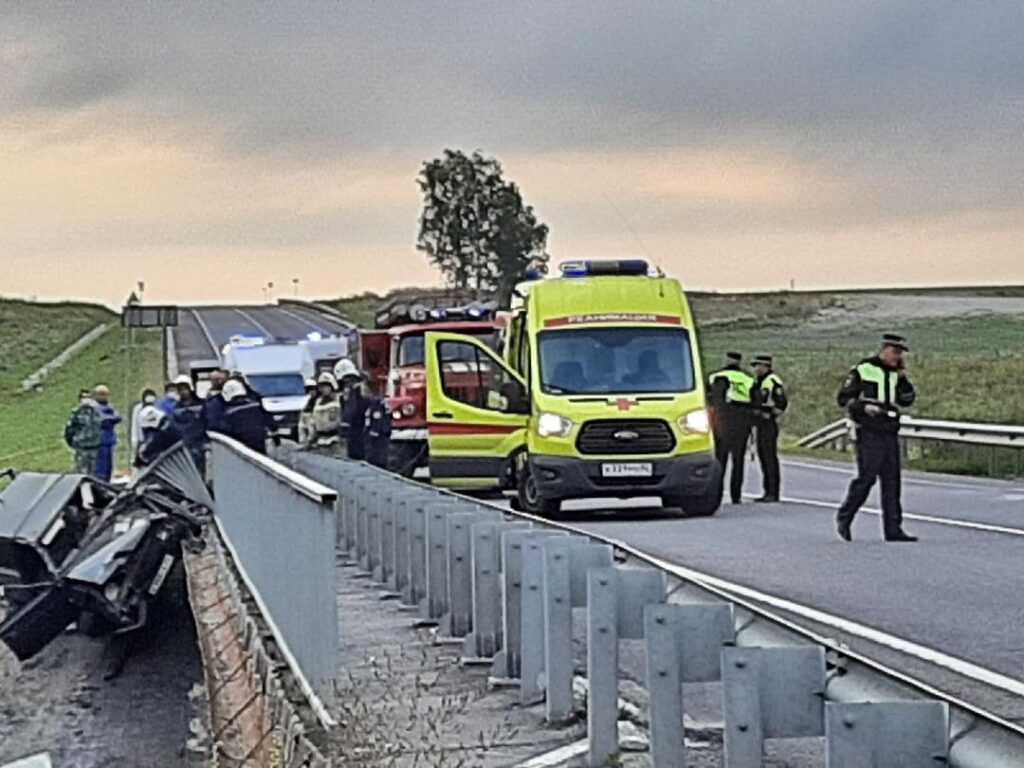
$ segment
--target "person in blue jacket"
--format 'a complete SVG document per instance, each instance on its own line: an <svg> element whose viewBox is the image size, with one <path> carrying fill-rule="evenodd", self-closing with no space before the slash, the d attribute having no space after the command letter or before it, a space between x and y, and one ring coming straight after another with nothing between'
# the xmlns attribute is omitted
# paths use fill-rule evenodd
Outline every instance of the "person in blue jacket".
<svg viewBox="0 0 1024 768"><path fill-rule="evenodd" d="M392 428L392 420L391 413L384 398L379 395L375 382L371 380L365 383L366 397L365 424L364 434L365 460L372 465L382 468L387 469L388 465L389 447Z"/></svg>
<svg viewBox="0 0 1024 768"><path fill-rule="evenodd" d="M226 405L221 427L217 430L261 454L267 454L266 440L274 430L274 422L269 413L265 410L259 397L250 397L242 383L234 380L229 380L223 385L223 395Z"/></svg>
<svg viewBox="0 0 1024 768"><path fill-rule="evenodd" d="M222 392L224 386L228 379L228 373L222 370L216 370L211 373L210 378L211 387L205 399L204 410L204 416L206 420L207 430L223 431L225 414L227 404Z"/></svg>
<svg viewBox="0 0 1024 768"><path fill-rule="evenodd" d="M173 382L168 382L165 386L164 396L158 400L156 404L159 409L169 416L173 411L178 398L178 394L177 385Z"/></svg>
<svg viewBox="0 0 1024 768"><path fill-rule="evenodd" d="M123 418L110 403L110 389L102 384L95 388L93 398L97 410L101 418L100 443L96 458L95 471L95 477L105 482L110 482L114 467L114 448L117 443L117 426Z"/></svg>
<svg viewBox="0 0 1024 768"><path fill-rule="evenodd" d="M176 380L178 399L170 416L171 422L181 434L185 446L201 474L205 475L207 435L207 427L204 412L204 401L196 396L190 377L182 374Z"/></svg>

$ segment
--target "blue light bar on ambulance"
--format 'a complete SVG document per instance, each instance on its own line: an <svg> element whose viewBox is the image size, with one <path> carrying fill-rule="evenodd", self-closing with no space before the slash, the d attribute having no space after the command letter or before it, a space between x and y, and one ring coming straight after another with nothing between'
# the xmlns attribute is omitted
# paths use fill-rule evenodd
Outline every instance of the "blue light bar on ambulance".
<svg viewBox="0 0 1024 768"><path fill-rule="evenodd" d="M643 260L584 260L563 262L560 266L562 277L579 277L605 275L630 276L645 276L649 274L649 264Z"/></svg>

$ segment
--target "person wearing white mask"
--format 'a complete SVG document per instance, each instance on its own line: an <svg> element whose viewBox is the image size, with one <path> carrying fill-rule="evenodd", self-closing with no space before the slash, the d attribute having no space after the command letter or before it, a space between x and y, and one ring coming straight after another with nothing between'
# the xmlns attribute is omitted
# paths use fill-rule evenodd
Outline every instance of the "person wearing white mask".
<svg viewBox="0 0 1024 768"><path fill-rule="evenodd" d="M133 406L130 417L130 444L133 457L137 452L143 440L143 432L139 417L143 408L147 406L155 406L157 400L157 396L154 390L147 388L142 393L140 401Z"/></svg>

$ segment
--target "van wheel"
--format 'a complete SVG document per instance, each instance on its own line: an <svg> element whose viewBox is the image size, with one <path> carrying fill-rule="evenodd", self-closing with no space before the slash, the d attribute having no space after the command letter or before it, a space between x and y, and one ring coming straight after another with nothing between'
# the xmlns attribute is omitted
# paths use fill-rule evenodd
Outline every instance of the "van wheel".
<svg viewBox="0 0 1024 768"><path fill-rule="evenodd" d="M710 492L702 495L685 495L665 498L662 503L667 507L677 507L681 509L683 516L688 518L712 516L717 512L721 504L721 496L715 489Z"/></svg>
<svg viewBox="0 0 1024 768"><path fill-rule="evenodd" d="M561 501L553 499L549 499L542 496L531 471L528 462L524 462L519 472L518 485L518 506L522 511L541 516L554 517L559 514L561 507Z"/></svg>

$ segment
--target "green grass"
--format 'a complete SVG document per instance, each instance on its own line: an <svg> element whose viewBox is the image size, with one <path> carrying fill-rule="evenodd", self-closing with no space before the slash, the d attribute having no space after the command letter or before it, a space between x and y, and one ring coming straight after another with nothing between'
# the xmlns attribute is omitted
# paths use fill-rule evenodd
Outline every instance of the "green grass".
<svg viewBox="0 0 1024 768"><path fill-rule="evenodd" d="M126 406L125 393L124 330L116 326L110 329L72 361L51 375L38 390L23 393L19 388L20 375L15 375L0 388L0 467L12 466L20 470L63 471L71 467L71 454L63 442L63 427L77 400L79 390L104 382L112 389L114 406L123 413ZM133 363L128 381L128 389L133 403L143 388L149 386L158 390L162 387L161 334L157 331L136 331ZM56 321L49 311L34 314L38 304L21 307L25 317L20 327L21 336L17 349L25 349L33 339L41 339L39 346L54 344L51 324ZM128 446L126 425L122 425L119 434L118 464L123 470L128 464ZM43 362L52 358L64 347L57 341L57 348L48 345ZM5 324L1 343L9 342L8 329ZM38 322L30 322L33 316L39 317ZM22 355L22 361L33 355Z"/></svg>
<svg viewBox="0 0 1024 768"><path fill-rule="evenodd" d="M0 300L0 390L7 390L18 386L22 380L53 358L71 344L101 323L115 323L117 319L111 311L97 305L73 303L45 304L16 300Z"/></svg>
<svg viewBox="0 0 1024 768"><path fill-rule="evenodd" d="M912 340L913 350L908 358L909 373L919 393L912 414L921 417L1024 425L1024 400L1019 395L1024 377L1024 316L987 315L933 319L902 324L899 328ZM783 444L791 446L799 437L842 416L834 397L848 369L861 359L876 352L878 339L888 325L867 318L862 325L810 323L794 316L763 323L740 321L722 325L704 325L700 335L705 368L709 371L720 366L725 350L736 349L750 356L762 352L774 354L776 370L785 382L792 403L784 425ZM989 451L931 444L911 451L911 465L919 468L977 474L1011 474L1019 472L1019 455L1011 451L996 454L995 464Z"/></svg>

